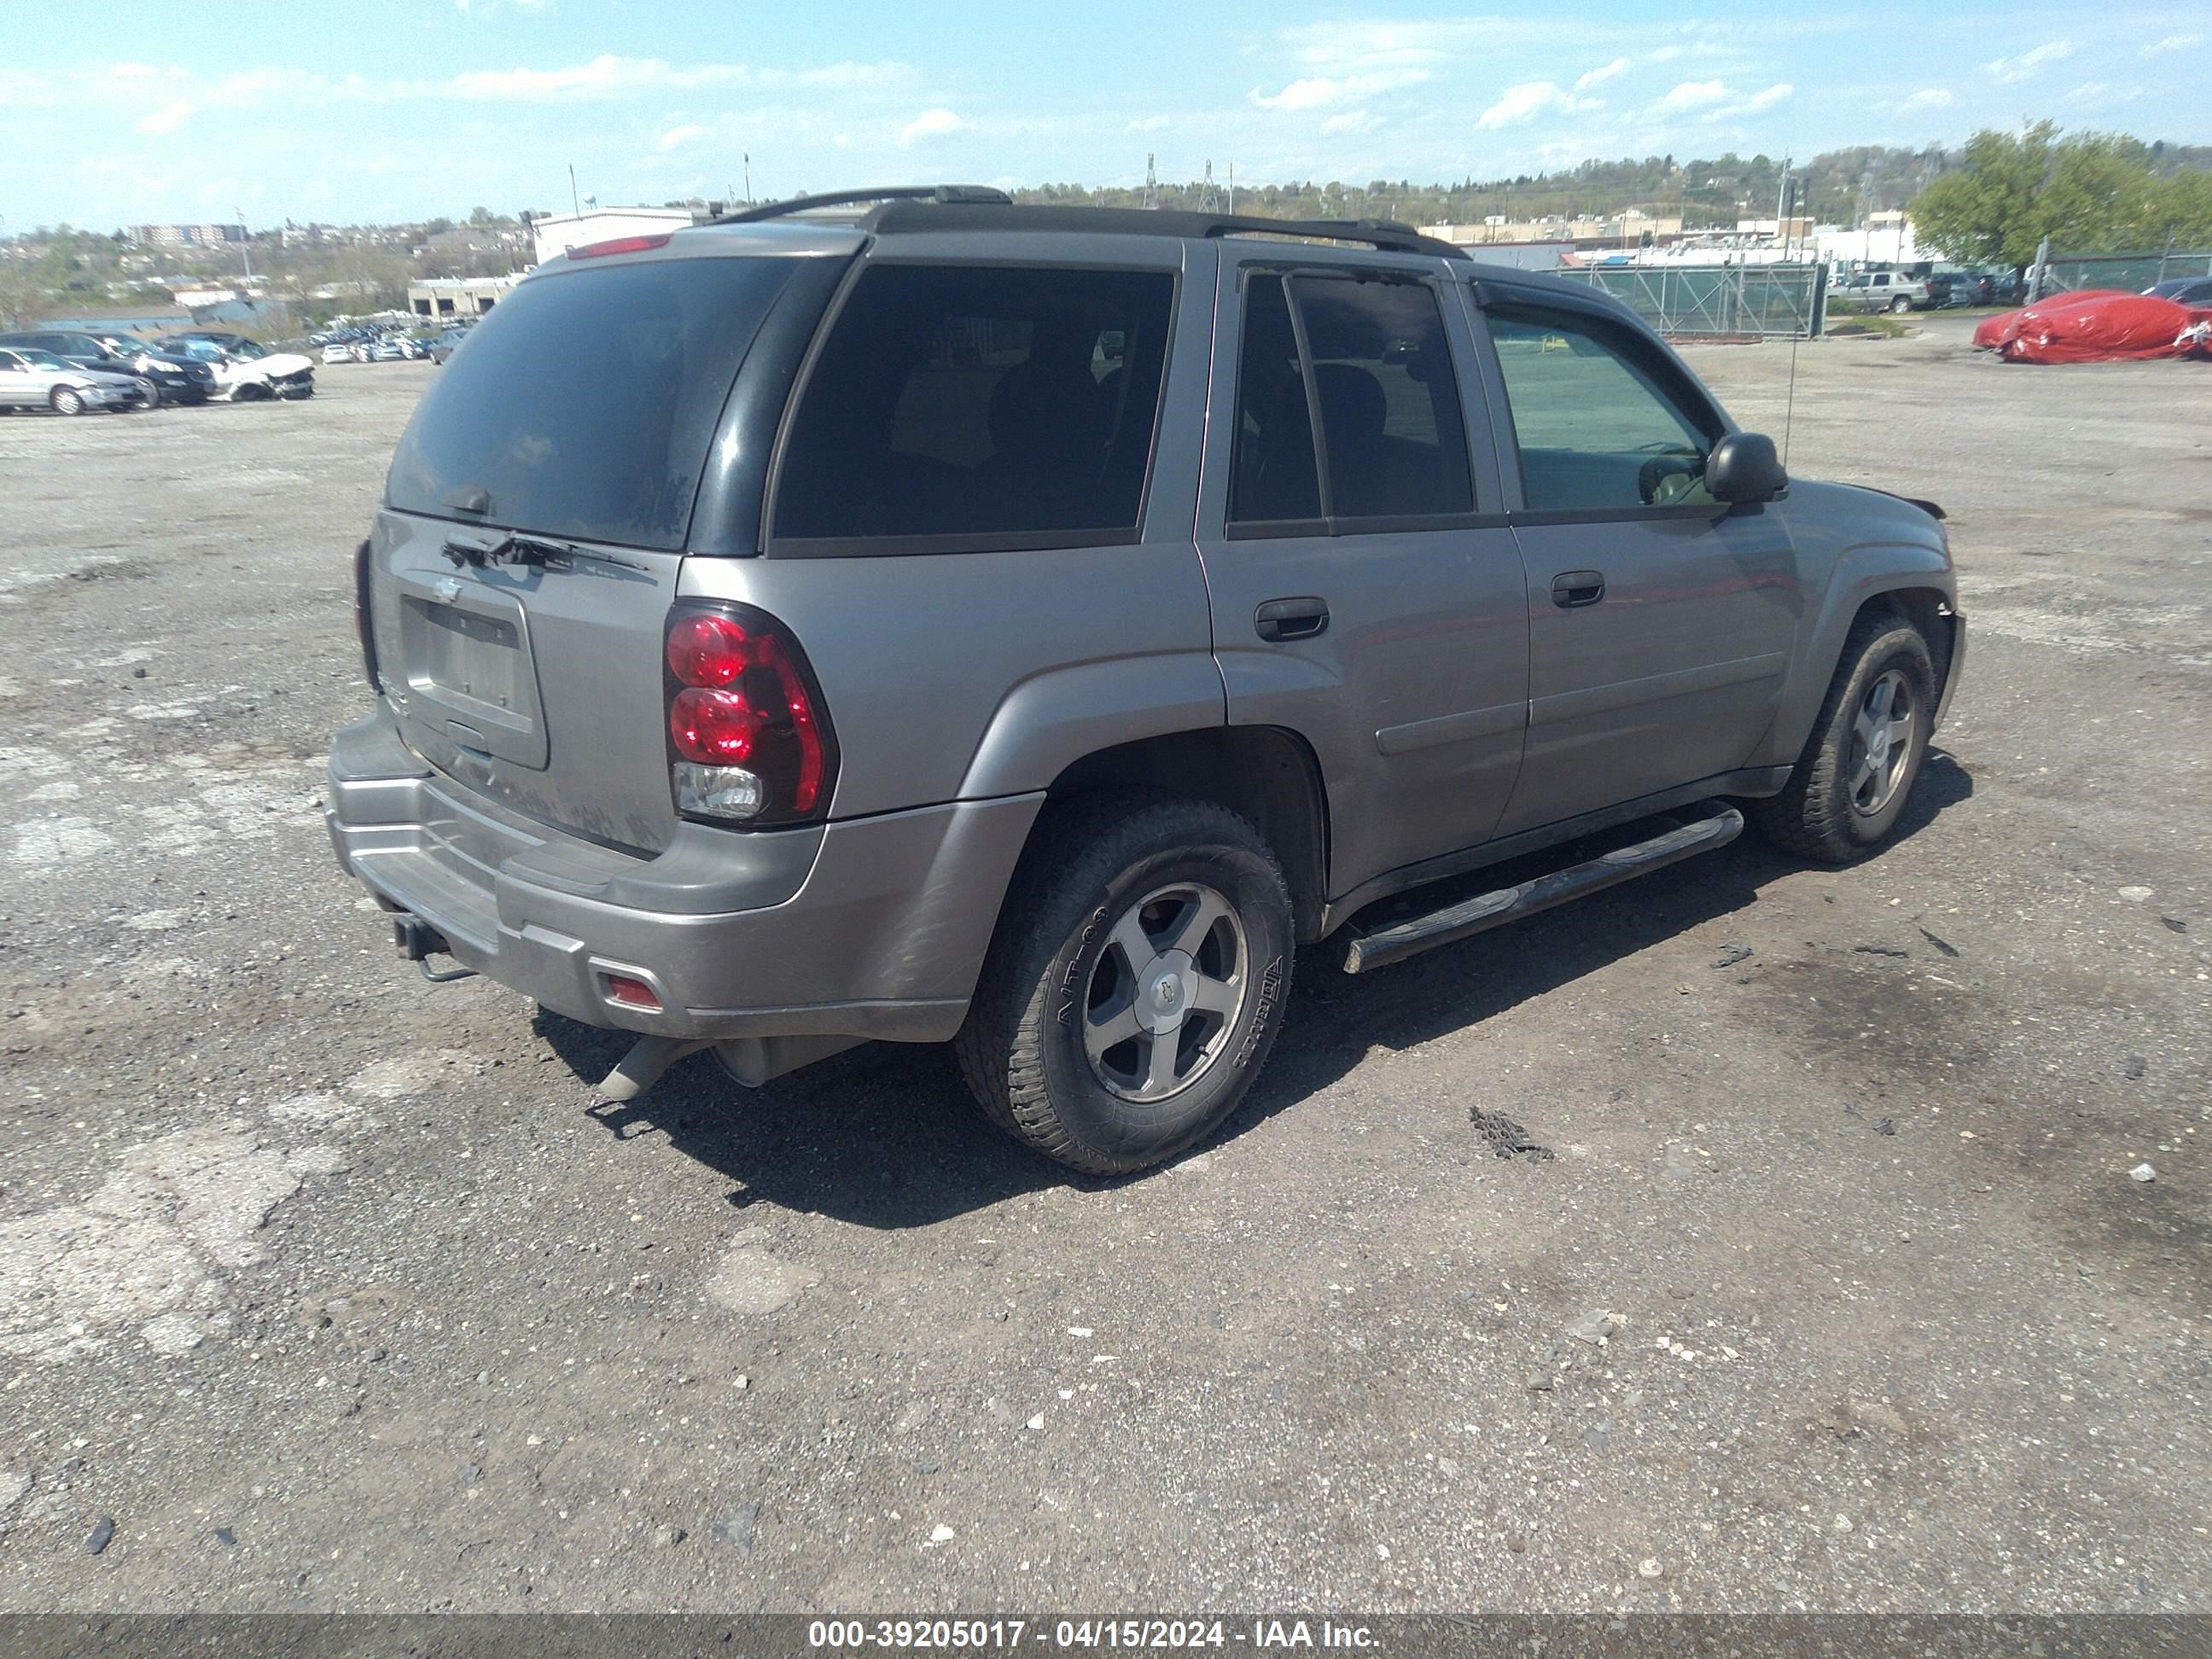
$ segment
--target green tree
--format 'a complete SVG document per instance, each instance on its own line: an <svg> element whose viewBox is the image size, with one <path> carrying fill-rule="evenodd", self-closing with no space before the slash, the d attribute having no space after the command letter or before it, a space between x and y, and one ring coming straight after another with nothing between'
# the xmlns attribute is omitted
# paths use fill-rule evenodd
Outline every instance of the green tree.
<svg viewBox="0 0 2212 1659"><path fill-rule="evenodd" d="M2160 155L2131 137L2089 131L2062 137L2054 124L2043 121L2014 134L1984 130L1969 141L1961 166L1931 182L1910 204L1919 240L1963 263L2002 262L2020 268L2031 261L2045 235L2059 252L2086 253L2163 247L2170 238L2185 242L2212 234L2212 181L2195 169L2161 175Z"/></svg>

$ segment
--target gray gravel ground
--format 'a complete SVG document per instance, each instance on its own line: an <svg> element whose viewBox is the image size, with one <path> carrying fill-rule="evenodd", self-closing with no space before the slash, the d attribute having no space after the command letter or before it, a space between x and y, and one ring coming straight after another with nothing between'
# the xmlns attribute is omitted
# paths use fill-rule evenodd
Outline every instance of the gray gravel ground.
<svg viewBox="0 0 2212 1659"><path fill-rule="evenodd" d="M1308 962L1270 1074L1224 1135L1169 1172L1121 1183L1073 1182L988 1131L937 1050L862 1049L744 1097L699 1060L631 1107L592 1109L614 1044L484 982L425 986L332 863L315 807L327 733L362 708L346 563L426 366L335 366L313 403L0 422L0 1605L10 1608L1358 1608L2174 1610L2212 1607L2208 829L2212 368L2170 362L2034 370L1988 361L1945 319L1911 341L1826 342L1800 352L1793 461L1802 471L1935 496L1950 507L1973 633L1967 689L1894 850L1845 872L1801 869L1750 844L1359 981ZM1790 351L1773 345L1691 354L1745 422L1779 429ZM1499 1158L1474 1113L1510 1118L1553 1156Z"/></svg>

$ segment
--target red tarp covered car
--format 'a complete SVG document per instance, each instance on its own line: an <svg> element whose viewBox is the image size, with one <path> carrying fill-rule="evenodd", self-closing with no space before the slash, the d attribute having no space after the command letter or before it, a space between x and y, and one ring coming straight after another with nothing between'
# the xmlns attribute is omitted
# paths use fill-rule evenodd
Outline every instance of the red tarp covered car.
<svg viewBox="0 0 2212 1659"><path fill-rule="evenodd" d="M2162 298L2141 295L2121 295L2087 300L2069 305L2032 308L2000 349L2007 360L2045 364L2179 357L2203 353L2205 331L2198 325L2212 319L2212 311L2189 307Z"/></svg>
<svg viewBox="0 0 2212 1659"><path fill-rule="evenodd" d="M2018 335L2024 322L2032 318L2041 318L2058 307L2069 307L2078 302L2122 296L2125 290L2081 290L2049 297L2028 307L2000 313L1983 319L1975 329L1972 341L1978 349L2001 349Z"/></svg>

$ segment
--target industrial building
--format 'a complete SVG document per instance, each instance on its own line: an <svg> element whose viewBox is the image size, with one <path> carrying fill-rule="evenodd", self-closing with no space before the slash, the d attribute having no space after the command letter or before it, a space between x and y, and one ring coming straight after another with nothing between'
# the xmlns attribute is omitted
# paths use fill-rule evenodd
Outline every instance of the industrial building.
<svg viewBox="0 0 2212 1659"><path fill-rule="evenodd" d="M410 283L408 289L408 307L416 315L427 318L477 317L491 310L520 278L514 275L503 276L427 278Z"/></svg>

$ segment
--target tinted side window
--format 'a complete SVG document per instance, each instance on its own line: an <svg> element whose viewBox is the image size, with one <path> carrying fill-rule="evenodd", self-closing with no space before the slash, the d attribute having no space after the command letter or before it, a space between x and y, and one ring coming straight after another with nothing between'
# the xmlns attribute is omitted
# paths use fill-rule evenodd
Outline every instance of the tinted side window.
<svg viewBox="0 0 2212 1659"><path fill-rule="evenodd" d="M1717 433L1705 429L1705 414L1668 392L1663 362L1626 331L1578 314L1498 307L1486 313L1517 438L1527 507L1534 510L1592 510L1710 502L1701 481L1705 459Z"/></svg>
<svg viewBox="0 0 2212 1659"><path fill-rule="evenodd" d="M1320 493L1306 386L1282 280L1279 276L1255 273L1248 281L1244 295L1239 362L1237 418L1228 516L1231 522L1312 521L1321 517Z"/></svg>
<svg viewBox="0 0 2212 1659"><path fill-rule="evenodd" d="M802 396L777 482L773 533L777 538L840 539L920 536L1088 536L1137 531L1173 311L1174 276L1163 271L881 264L865 271L834 324Z"/></svg>
<svg viewBox="0 0 2212 1659"><path fill-rule="evenodd" d="M1474 507L1465 434L1454 371L1436 295L1421 283L1300 276L1291 284L1304 326L1321 415L1329 513L1336 520L1426 516L1468 513Z"/></svg>

